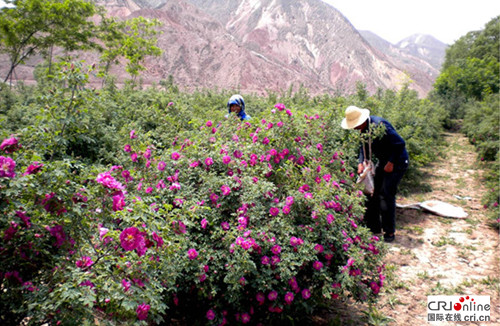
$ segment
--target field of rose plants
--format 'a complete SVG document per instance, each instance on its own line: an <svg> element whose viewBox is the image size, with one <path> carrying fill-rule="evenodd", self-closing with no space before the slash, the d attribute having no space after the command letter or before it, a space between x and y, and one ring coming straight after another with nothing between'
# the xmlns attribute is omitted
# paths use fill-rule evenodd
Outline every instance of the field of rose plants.
<svg viewBox="0 0 500 326"><path fill-rule="evenodd" d="M384 244L362 224L364 197L355 184L355 169L359 135L339 128L345 107L352 104L368 108L392 122L407 142L413 165L402 184L402 192L419 186L419 167L433 160L433 149L440 139L442 110L406 88L398 92L382 91L370 97L361 86L357 93L347 97L309 97L305 91L264 97L244 93L251 122L241 122L233 117L225 118L227 100L232 93L209 91L182 93L173 86L142 88L132 83L119 90L112 85L100 90L90 88L87 81L92 69L79 64L62 64L57 74L32 87L2 85L0 93L0 207L2 211L0 222L0 321L3 325L30 324L70 325L113 324L141 325L169 323L178 319L189 325L258 324L268 325L305 320L328 301L350 299L373 302L384 285Z"/></svg>

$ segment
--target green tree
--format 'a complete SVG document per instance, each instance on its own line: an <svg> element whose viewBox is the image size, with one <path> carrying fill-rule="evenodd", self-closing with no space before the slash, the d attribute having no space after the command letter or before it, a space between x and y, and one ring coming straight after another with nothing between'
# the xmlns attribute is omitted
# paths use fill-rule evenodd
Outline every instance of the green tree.
<svg viewBox="0 0 500 326"><path fill-rule="evenodd" d="M118 21L113 18L106 18L101 24L101 29L100 38L104 44L101 56L101 61L104 65L99 73L103 76L107 75L112 64L117 64L122 56L127 60L126 71L132 76L137 76L140 71L144 70L143 62L147 56L157 56L161 55L161 49L156 46L158 30L155 28L161 25L160 21L156 19L147 19L143 17L138 17L124 21Z"/></svg>
<svg viewBox="0 0 500 326"><path fill-rule="evenodd" d="M43 55L47 57L54 46L59 46L68 51L83 49L94 46L93 40L95 24L88 19L98 13L98 9L93 3L82 0L63 0L59 1L49 0L9 0L5 3L14 5L0 9L0 52L6 53L10 60L10 68L3 82L5 82L12 78L15 68L33 55Z"/></svg>
<svg viewBox="0 0 500 326"><path fill-rule="evenodd" d="M498 49L500 46L499 36L500 28L500 16L497 16L485 25L485 29L481 31L476 31L470 32L461 38L447 50L442 72L436 80L434 90L432 96L446 108L450 114L450 118L463 118L465 110L464 108L468 100L481 101L490 94L498 93L499 89L498 78L500 72L499 53Z"/></svg>

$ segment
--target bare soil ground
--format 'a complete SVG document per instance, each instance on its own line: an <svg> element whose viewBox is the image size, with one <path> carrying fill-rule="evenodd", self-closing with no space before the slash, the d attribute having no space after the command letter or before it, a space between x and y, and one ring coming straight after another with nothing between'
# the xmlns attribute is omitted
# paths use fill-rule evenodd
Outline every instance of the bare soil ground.
<svg viewBox="0 0 500 326"><path fill-rule="evenodd" d="M500 325L500 268L499 233L490 226L481 203L481 198L486 190L481 180L483 172L477 162L473 147L461 133L448 133L444 135L447 146L440 158L425 170L427 181L432 188L431 192L416 194L398 198L397 202L403 204L416 203L433 199L442 201L464 208L468 215L466 219L445 218L419 210L407 209L397 209L397 227L396 240L390 244L388 253L385 259L387 271L387 285L381 293L379 302L372 307L351 302L333 303L322 316L317 318L318 325L430 325L427 319L427 295L483 295L490 296L491 308L491 322L439 322L432 325Z"/></svg>

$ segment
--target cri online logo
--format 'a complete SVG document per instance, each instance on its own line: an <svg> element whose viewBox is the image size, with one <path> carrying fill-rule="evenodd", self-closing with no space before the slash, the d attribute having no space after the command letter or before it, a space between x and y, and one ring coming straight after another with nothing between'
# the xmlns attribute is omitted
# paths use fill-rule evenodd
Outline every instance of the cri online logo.
<svg viewBox="0 0 500 326"><path fill-rule="evenodd" d="M463 305L465 300L469 300L469 298L472 304L472 301L475 305L476 303L472 297L466 296L464 300L464 297L460 297L458 302L453 305L454 310L459 311L462 309L462 305ZM467 302L464 303L467 304ZM470 312L470 309L469 310Z"/></svg>
<svg viewBox="0 0 500 326"><path fill-rule="evenodd" d="M466 295L468 296L432 296L428 297L428 309L430 312L441 311L454 311L462 313L465 312L472 312L489 311L490 309L489 297L480 296L476 298Z"/></svg>

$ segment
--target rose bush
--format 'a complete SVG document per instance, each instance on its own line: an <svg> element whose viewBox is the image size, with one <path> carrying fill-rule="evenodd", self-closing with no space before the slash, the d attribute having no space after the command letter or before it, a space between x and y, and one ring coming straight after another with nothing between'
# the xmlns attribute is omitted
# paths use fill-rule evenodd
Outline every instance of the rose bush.
<svg viewBox="0 0 500 326"><path fill-rule="evenodd" d="M307 317L330 300L374 300L384 283L382 257L385 247L362 226L363 198L353 183L360 134L339 129L344 108L351 102L388 116L401 126L412 123L416 128L405 128L415 162L426 163L430 146L434 131L426 134L417 129L431 107L403 89L399 94L387 90L383 98L355 95L348 98L323 96L310 99L303 90L280 99L273 93L268 98L245 96L253 121L245 122L224 118L228 93L198 92L190 94L155 89L135 90L130 82L121 91L109 86L99 91L87 88L89 69L84 70L80 64L61 64L61 71L36 88L21 87L0 115L5 123L0 135L0 204L3 214L0 220L0 254L3 263L0 269L1 324L18 324L22 320L34 324L90 324L97 318L101 323L154 324L182 319L186 324L282 323ZM413 108L411 119L397 109L406 106Z"/></svg>
<svg viewBox="0 0 500 326"><path fill-rule="evenodd" d="M218 122L204 122L191 139L178 139L167 149L157 149L143 133L131 132L118 159L122 164L99 170L85 169L70 161L45 162L17 139L15 150L3 155L6 166L1 188L2 208L10 218L2 220L3 234L0 253L4 262L1 271L2 287L10 290L2 298L12 303L13 317L28 316L33 323L46 322L74 324L99 318L103 321L141 324L183 317L191 324L266 323L303 312L311 313L324 300L350 297L362 301L374 299L384 283L382 259L383 246L361 224L363 197L355 187L343 153L333 151L343 135L328 137L335 117L299 116L280 103L267 114L267 119L244 123L231 119Z"/></svg>

